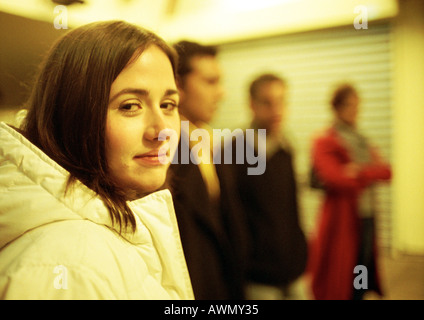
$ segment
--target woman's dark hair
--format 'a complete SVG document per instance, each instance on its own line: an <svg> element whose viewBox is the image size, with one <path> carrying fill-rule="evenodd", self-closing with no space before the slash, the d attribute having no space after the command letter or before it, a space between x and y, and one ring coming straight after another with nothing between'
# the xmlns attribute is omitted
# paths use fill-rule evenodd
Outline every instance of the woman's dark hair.
<svg viewBox="0 0 424 320"><path fill-rule="evenodd" d="M354 95L358 95L356 88L351 84L347 83L343 83L343 84L338 85L334 91L331 97L330 103L334 111L335 110L336 111L343 107L346 100L349 96Z"/></svg>
<svg viewBox="0 0 424 320"><path fill-rule="evenodd" d="M28 102L27 103L28 113L22 127L24 135L51 158L70 172L68 188L78 179L98 194L108 208L112 222L118 224L121 229L130 225L134 231L136 226L135 219L127 204L127 200L123 191L109 178L107 161L105 154L105 131L110 90L113 82L124 68L133 61L149 46L156 45L166 53L172 65L175 77L177 65L177 57L174 49L166 44L160 37L149 31L123 21L109 21L105 22L95 22L69 31L53 45L44 61Z"/></svg>

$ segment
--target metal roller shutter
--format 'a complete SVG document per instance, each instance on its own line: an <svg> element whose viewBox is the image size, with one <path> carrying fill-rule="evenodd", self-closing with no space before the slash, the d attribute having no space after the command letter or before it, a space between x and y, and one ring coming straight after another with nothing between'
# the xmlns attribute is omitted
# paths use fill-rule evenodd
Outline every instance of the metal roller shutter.
<svg viewBox="0 0 424 320"><path fill-rule="evenodd" d="M212 125L217 128L227 128L234 129L246 125L250 118L247 100L248 85L253 77L260 73L268 71L278 73L288 80L290 91L288 103L288 115L286 126L294 143L296 151L296 167L299 178L299 196L302 213L302 219L307 235L313 229L320 201L321 193L310 189L307 185L307 173L309 166L309 155L311 139L316 132L327 126L332 116L328 101L333 85L341 81L351 81L356 85L361 95L362 100L359 124L360 128L378 148L385 159L391 161L392 47L392 26L388 21L368 25L368 29L356 30L353 26L349 26L267 38L219 45L219 57L223 71L223 83L227 94ZM381 246L389 248L391 235L391 187L387 184L378 186L378 229Z"/></svg>

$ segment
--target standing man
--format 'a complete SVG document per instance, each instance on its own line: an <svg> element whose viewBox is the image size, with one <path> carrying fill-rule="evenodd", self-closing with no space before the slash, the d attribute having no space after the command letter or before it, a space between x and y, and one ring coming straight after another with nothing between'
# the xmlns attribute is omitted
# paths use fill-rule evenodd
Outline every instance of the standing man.
<svg viewBox="0 0 424 320"><path fill-rule="evenodd" d="M205 161L205 158L213 160L213 155L203 154L203 148L197 163L173 163L170 167L171 188L184 251L196 299L244 299L243 268L244 255L247 249L243 222L238 221L244 216L238 212L239 208L236 198L230 167L223 165L216 165L211 161ZM174 46L179 55L178 77L177 81L180 97L179 111L182 123L181 137L176 155L180 159L191 159L189 155L180 154L186 150L191 152L194 145L205 142L191 141L190 136L194 129L201 128L211 132L208 124L212 119L224 94L221 84L221 72L217 57L217 48L187 41L181 41ZM209 139L212 143L212 134Z"/></svg>
<svg viewBox="0 0 424 320"><path fill-rule="evenodd" d="M237 180L237 189L243 204L243 209L246 214L252 238L252 254L249 261L247 298L260 300L305 299L304 289L298 285L300 277L305 269L307 258L307 245L305 236L299 222L298 211L297 192L292 150L281 129L286 111L286 104L287 86L285 80L275 74L264 74L254 79L250 86L250 107L253 114L253 119L250 127L256 134L253 142L245 132L246 148L253 148L258 155L266 156L266 169L264 173L259 175L248 175L246 160L244 165L237 164L233 166ZM266 129L266 137L258 134L258 129ZM258 152L258 148L266 148L266 152ZM233 144L232 150L237 150Z"/></svg>

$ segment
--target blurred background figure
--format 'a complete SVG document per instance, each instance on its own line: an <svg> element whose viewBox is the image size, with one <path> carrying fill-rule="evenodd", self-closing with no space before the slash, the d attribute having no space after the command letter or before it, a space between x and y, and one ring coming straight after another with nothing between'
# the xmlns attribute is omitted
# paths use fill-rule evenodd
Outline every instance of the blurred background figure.
<svg viewBox="0 0 424 320"><path fill-rule="evenodd" d="M179 111L182 123L182 132L177 154L179 162L170 166L174 202L184 250L196 299L243 299L243 272L242 263L245 250L245 232L243 232L243 224L237 221L244 216L239 213L231 178L225 165L213 165L212 158L212 145L206 146L211 151L209 155L193 152L193 155L199 155L198 164L190 159L189 163L181 163L184 158L188 158L194 145L212 142L212 134L209 141L193 141L189 138L194 130L200 128L211 131L208 124L212 119L224 94L221 84L221 72L215 47L187 41L181 41L174 45L179 55L178 84L180 99ZM188 122L188 127L183 126L183 122Z"/></svg>
<svg viewBox="0 0 424 320"><path fill-rule="evenodd" d="M382 293L379 276L379 268L377 262L377 248L375 232L376 198L374 187L376 183L382 180L389 180L391 176L391 170L389 165L383 162L377 151L357 129L357 121L360 103L360 99L357 90L350 84L343 84L336 88L331 99L331 104L334 115L334 122L325 132L314 140L312 150L312 164L315 175L325 192L325 196L323 202L315 233L311 238L309 271L311 275L312 285L312 290L316 299L362 299L366 289ZM354 285L355 268L358 264L366 267L366 273L359 275L362 279L360 284Z"/></svg>
<svg viewBox="0 0 424 320"><path fill-rule="evenodd" d="M234 165L237 188L248 223L252 241L252 253L248 262L248 275L247 298L264 300L289 299L305 299L306 295L299 280L305 269L307 258L307 248L305 236L299 222L296 180L293 165L293 151L287 138L283 133L282 126L286 114L287 86L286 81L277 75L271 74L262 74L253 80L249 89L250 107L254 117L249 128L255 130L255 137L252 142L244 130L246 145L245 154L251 154L248 148L255 151L258 156L266 157L266 169L263 174L249 175L247 170L248 162ZM258 129L266 129L266 137L258 136ZM235 155L237 139L235 139L232 148L234 161ZM257 149L266 146L266 153L261 154Z"/></svg>

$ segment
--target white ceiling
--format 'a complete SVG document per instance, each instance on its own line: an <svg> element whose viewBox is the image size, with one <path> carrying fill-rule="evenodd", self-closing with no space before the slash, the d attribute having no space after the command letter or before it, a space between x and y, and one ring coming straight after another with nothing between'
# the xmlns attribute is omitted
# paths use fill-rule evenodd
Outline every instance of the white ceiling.
<svg viewBox="0 0 424 320"><path fill-rule="evenodd" d="M83 0L84 3L75 3L67 7L67 20L70 27L74 27L79 25L98 20L121 19L141 25L158 33L167 40L172 41L182 37L207 42L222 42L269 35L277 33L292 32L352 23L356 15L354 11L356 6L366 6L370 20L391 17L397 14L397 0ZM58 4L50 0L0 0L0 11L22 16L29 18L53 23L58 14L54 10Z"/></svg>

